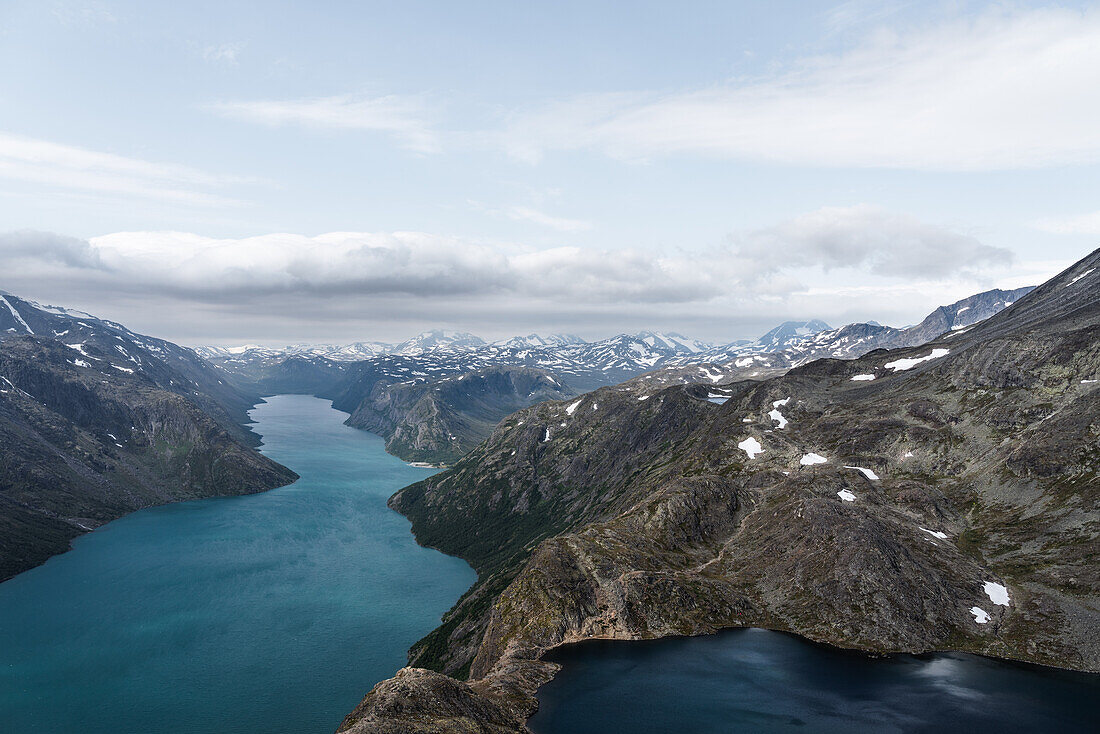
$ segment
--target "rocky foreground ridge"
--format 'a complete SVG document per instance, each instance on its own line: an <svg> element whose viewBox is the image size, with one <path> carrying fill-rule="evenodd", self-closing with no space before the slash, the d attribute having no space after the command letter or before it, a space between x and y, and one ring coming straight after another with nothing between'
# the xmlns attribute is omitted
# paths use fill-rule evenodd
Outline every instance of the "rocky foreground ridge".
<svg viewBox="0 0 1100 734"><path fill-rule="evenodd" d="M793 632L820 642L877 652L959 650L1083 670L1100 671L1100 573L1096 561L1100 514L1100 249L1000 313L977 325L948 332L922 347L874 351L852 360L820 359L766 381L650 388L641 380L522 410L501 422L489 439L451 469L396 493L390 505L411 518L418 541L467 559L479 573L478 582L410 653L411 666L376 686L344 721L340 732L522 732L536 705L534 693L557 669L541 655L557 645L591 637L633 639L712 632L725 627L756 626Z"/></svg>

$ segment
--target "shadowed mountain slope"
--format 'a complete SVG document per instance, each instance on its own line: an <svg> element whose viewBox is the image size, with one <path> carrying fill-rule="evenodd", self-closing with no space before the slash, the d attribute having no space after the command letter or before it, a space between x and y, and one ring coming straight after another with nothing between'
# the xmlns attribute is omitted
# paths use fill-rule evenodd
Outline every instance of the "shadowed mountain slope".
<svg viewBox="0 0 1100 734"><path fill-rule="evenodd" d="M5 293L0 308L0 364L0 581L67 550L73 538L138 508L184 499L251 493L290 483L297 475L251 449L245 441L258 442L257 437L240 425L253 398L224 382L221 375L186 348L133 333L119 325L70 312L54 313Z"/></svg>

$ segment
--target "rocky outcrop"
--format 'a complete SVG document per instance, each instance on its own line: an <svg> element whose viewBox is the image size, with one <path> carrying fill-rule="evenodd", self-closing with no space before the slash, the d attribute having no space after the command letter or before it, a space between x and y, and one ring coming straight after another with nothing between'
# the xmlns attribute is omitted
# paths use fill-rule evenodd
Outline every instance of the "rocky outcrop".
<svg viewBox="0 0 1100 734"><path fill-rule="evenodd" d="M404 668L393 678L379 683L345 719L338 732L350 734L507 734L523 727L524 718L502 703L499 696L491 690L458 681L433 671L415 668Z"/></svg>
<svg viewBox="0 0 1100 734"><path fill-rule="evenodd" d="M710 387L677 385L652 394L632 385L601 389L578 400L538 405L511 416L455 468L397 493L390 504L410 517L419 541L468 559L479 573L478 583L410 653L412 663L466 680L467 687L520 721L535 708L535 688L555 671L541 656L554 646L593 637L633 639L710 632L724 627L757 626L789 631L833 645L879 652L961 650L1084 670L1100 670L1100 573L1096 572L1100 505L1100 250L994 317L916 348L871 352L858 359L815 361L770 380L725 385L725 403L710 402ZM422 700L448 682L434 676L419 679L406 694ZM361 720L387 718L368 697L358 711Z"/></svg>

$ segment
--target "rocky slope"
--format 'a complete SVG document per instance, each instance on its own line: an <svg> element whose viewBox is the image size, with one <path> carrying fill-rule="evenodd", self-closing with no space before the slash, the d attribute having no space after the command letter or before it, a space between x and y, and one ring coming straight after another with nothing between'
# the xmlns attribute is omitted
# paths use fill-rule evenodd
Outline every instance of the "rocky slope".
<svg viewBox="0 0 1100 734"><path fill-rule="evenodd" d="M504 419L488 440L450 470L398 492L390 505L409 516L419 541L465 558L479 571L479 581L409 655L413 667L374 688L340 728L349 732L521 731L535 704L533 693L556 669L540 657L555 645L592 637L637 639L752 625L790 631L829 644L878 652L960 650L1086 670L1100 670L1100 574L1096 566L1100 510L1100 259L1100 250L999 313L972 328L954 330L921 347L871 352L853 360L816 360L773 379L726 384L724 404L713 403L708 385L675 386L653 393L635 384L600 389L576 401L540 404Z"/></svg>
<svg viewBox="0 0 1100 734"><path fill-rule="evenodd" d="M123 327L82 314L53 313L5 293L0 334L0 582L68 549L72 538L136 509L177 500L256 492L290 483L297 475L246 446L246 438L257 438L237 422L244 418L249 396L233 387L194 354L176 345L131 333Z"/></svg>
<svg viewBox="0 0 1100 734"><path fill-rule="evenodd" d="M161 339L134 333L121 324L71 309L40 304L0 291L0 342L14 336L30 336L64 345L73 350L72 359L110 364L117 373L125 374L140 373L163 389L184 396L198 404L238 439L250 445L258 445L258 438L243 426L248 422L247 412L258 400L259 393L241 388L239 383L226 377L223 372L191 350ZM99 358L94 360L84 353L96 349Z"/></svg>
<svg viewBox="0 0 1100 734"><path fill-rule="evenodd" d="M369 394L360 401L347 421L348 425L373 432L386 438L386 451L404 460L439 465L454 463L489 435L500 420L518 409L548 400L560 400L574 393L546 371L522 367L491 367L429 382L375 382Z"/></svg>

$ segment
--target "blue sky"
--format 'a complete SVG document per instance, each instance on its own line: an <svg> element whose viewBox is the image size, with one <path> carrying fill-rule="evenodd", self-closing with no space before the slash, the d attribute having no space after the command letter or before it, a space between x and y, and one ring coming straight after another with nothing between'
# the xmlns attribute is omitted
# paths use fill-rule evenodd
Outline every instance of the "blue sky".
<svg viewBox="0 0 1100 734"><path fill-rule="evenodd" d="M717 341L756 335L784 317L911 323L937 305L985 288L1038 282L1097 246L1100 229L1100 11L1092 4L922 2L528 3L6 2L0 5L0 284L0 289L81 307L186 343L337 341L398 338L436 324L495 336L531 331L574 331L590 337L643 328L670 329Z"/></svg>

